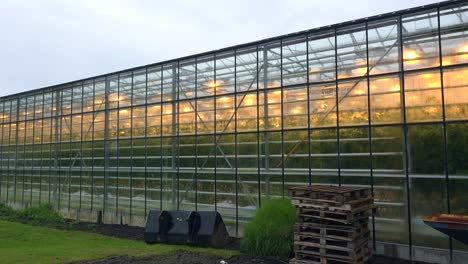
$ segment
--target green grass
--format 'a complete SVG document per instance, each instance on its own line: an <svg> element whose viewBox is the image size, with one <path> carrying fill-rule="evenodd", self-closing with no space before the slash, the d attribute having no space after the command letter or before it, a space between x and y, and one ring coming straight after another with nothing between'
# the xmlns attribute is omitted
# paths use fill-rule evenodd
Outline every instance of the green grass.
<svg viewBox="0 0 468 264"><path fill-rule="evenodd" d="M294 235L293 231L296 218L296 212L289 199L274 199L265 201L257 211L252 221L245 226L244 232L244 236L241 241L241 250L246 253L251 255L270 256L279 257L284 259L288 258L293 246Z"/></svg>
<svg viewBox="0 0 468 264"><path fill-rule="evenodd" d="M202 252L222 256L230 256L238 254L237 251L170 245L161 244L153 245L148 245L143 242L116 238L95 234L78 231L65 231L44 227L28 225L0 220L0 263L65 263L73 261L98 259L113 255L131 255L138 256L160 254L165 254L181 250Z"/></svg>

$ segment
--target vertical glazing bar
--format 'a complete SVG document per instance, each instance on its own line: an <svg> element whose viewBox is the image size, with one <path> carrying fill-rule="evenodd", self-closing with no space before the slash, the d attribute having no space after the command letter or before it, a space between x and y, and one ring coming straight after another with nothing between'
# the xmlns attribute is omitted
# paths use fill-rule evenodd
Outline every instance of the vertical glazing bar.
<svg viewBox="0 0 468 264"><path fill-rule="evenodd" d="M19 121L19 107L20 101L19 97L17 98L16 99L16 109L15 134L15 165L14 184L15 184L13 190L13 201L17 202L16 201L16 185L18 181L18 141Z"/></svg>
<svg viewBox="0 0 468 264"><path fill-rule="evenodd" d="M239 205L238 182L238 144L237 121L237 112L240 107L240 104L238 107L237 98L237 50L234 50L234 106L235 104L234 115L234 148L235 161L234 159L235 179L235 201L236 207L235 212L236 218L236 222L235 237L239 237Z"/></svg>
<svg viewBox="0 0 468 264"><path fill-rule="evenodd" d="M372 137L371 110L370 103L371 105L370 94L370 83L369 50L369 31L368 24L367 21L365 25L366 37L366 56L367 60L366 63L367 91L367 104L368 116L368 140L369 146L370 178L371 192L371 196L374 197L374 176L373 172L374 168L373 163L373 150ZM373 247L374 251L376 250L375 227L375 217L376 216L372 215L372 227Z"/></svg>
<svg viewBox="0 0 468 264"><path fill-rule="evenodd" d="M280 87L281 95L280 99L281 107L280 109L281 113L281 170L282 180L281 191L281 195L284 199L285 189L285 169L284 148L284 97L283 76L283 39L280 39Z"/></svg>
<svg viewBox="0 0 468 264"><path fill-rule="evenodd" d="M32 141L30 147L31 145L30 151L31 149L31 171L29 172L30 178L30 198L29 202L32 207L33 203L33 191L34 183L33 178L35 178L35 173L36 175L34 168L36 149L35 138L36 133L35 132L36 112L36 96L38 95L34 95L33 98L33 108L32 113L33 117L32 122L33 126L31 127L32 131Z"/></svg>
<svg viewBox="0 0 468 264"><path fill-rule="evenodd" d="M161 64L160 71L160 90L161 88L160 94L160 98L159 103L161 106L161 113L159 114L160 120L159 124L160 126L159 139L160 149L159 147L160 157L160 206L160 210L164 209L163 208L163 193L164 189L163 178L163 168L164 164L163 155L163 111L162 103L163 95L163 67Z"/></svg>
<svg viewBox="0 0 468 264"><path fill-rule="evenodd" d="M93 92L92 101L93 99L92 110L92 118L93 116L92 125L92 129L91 134L92 132L91 143L91 171L91 184L90 182L91 190L91 194L90 201L91 205L90 206L90 210L93 211L94 207L94 191L95 187L94 176L94 163L95 150L94 152L95 141L94 137L95 133L95 127L94 122L96 113L95 104L95 99L96 94L95 89L95 79L93 79L93 89L92 87Z"/></svg>
<svg viewBox="0 0 468 264"><path fill-rule="evenodd" d="M84 92L85 94L84 82L82 82L81 91L81 109L80 114L81 116L80 121L81 119L80 130L80 153L79 157L81 157L80 163L79 176L79 206L78 211L81 212L82 206L83 178L83 167L84 163L83 148L84 135L83 137L84 127Z"/></svg>
<svg viewBox="0 0 468 264"><path fill-rule="evenodd" d="M173 172L175 172L177 168L176 160L177 158L177 133L176 129L177 115L177 100L176 96L177 90L176 82L177 78L176 73L177 70L174 63L172 65L172 132L171 136L172 148L171 153L172 151L171 165L172 171L171 169L172 183L172 206L173 210L178 210L178 205L177 200L178 193L176 196L177 190L177 180L178 174Z"/></svg>
<svg viewBox="0 0 468 264"><path fill-rule="evenodd" d="M309 60L309 34L305 34L306 54L306 72L307 76L306 77L307 83L306 87L307 91L307 134L308 140L307 138L308 150L308 181L309 187L312 183L312 172L311 141L311 133L310 112L310 78L309 67L310 69Z"/></svg>
<svg viewBox="0 0 468 264"><path fill-rule="evenodd" d="M335 27L334 31L335 59L335 93L336 115L336 126L337 144L338 148L337 149L337 167L338 185L341 186L341 151L340 132L339 111L339 99L338 78L338 41L337 28Z"/></svg>
<svg viewBox="0 0 468 264"><path fill-rule="evenodd" d="M60 147L60 137L61 139L60 132L61 128L60 126L61 120L61 116L60 118L62 104L61 103L61 94L58 89L55 93L55 105L52 110L55 112L55 125L54 154L54 176L53 199L57 206L57 208L60 208L60 183L58 170L59 170Z"/></svg>
<svg viewBox="0 0 468 264"><path fill-rule="evenodd" d="M105 115L104 122L105 120L104 131L104 175L103 198L103 202L102 200L103 205L102 209L103 213L105 213L107 209L108 191L108 182L109 160L109 92L110 86L108 77L106 75L105 82Z"/></svg>
<svg viewBox="0 0 468 264"><path fill-rule="evenodd" d="M134 116L133 114L134 108L134 76L134 72L132 72L131 77L131 85L130 94L131 92L130 99L130 105L133 107L130 107L130 162L129 183L129 215L131 220L132 215L133 195L133 167L134 161L133 157L134 153L133 148L134 143L133 134L133 130L134 124L133 120Z"/></svg>
<svg viewBox="0 0 468 264"><path fill-rule="evenodd" d="M178 60L177 63L175 79L177 83L176 86L176 91L174 96L175 98L175 105L176 105L175 109L178 110L173 114L177 117L176 118L177 125L173 126L176 128L176 147L177 145L176 152L176 173L177 177L176 188L177 198L176 196L177 206L177 210L179 210L180 206L180 153L180 142L179 121L179 93L180 89L179 84L179 69L180 65Z"/></svg>
<svg viewBox="0 0 468 264"><path fill-rule="evenodd" d="M147 160L148 154L148 67L145 67L145 112L144 121L145 125L144 132L144 157L145 155L144 164L144 216L146 219L147 213L147 170L148 164Z"/></svg>
<svg viewBox="0 0 468 264"><path fill-rule="evenodd" d="M437 10L438 34L439 52L439 67L440 75L441 97L442 103L443 125L443 131L444 153L444 163L445 185L446 199L447 213L449 214L451 213L450 196L450 183L448 165L448 159L449 161L448 153L447 130L447 125L445 108L444 83L444 77L443 65L442 60L443 62L442 42L441 37L440 14L440 7L438 7ZM449 236L449 247L450 261L453 262L453 244L452 237Z"/></svg>
<svg viewBox="0 0 468 264"><path fill-rule="evenodd" d="M195 80L194 78L195 84L194 88L195 100L194 108L195 114L195 173L194 177L195 183L194 189L195 187L195 211L199 210L198 209L198 165L199 161L198 156L198 121L199 117L198 108L198 91L196 91L198 83L198 57L195 57Z"/></svg>
<svg viewBox="0 0 468 264"><path fill-rule="evenodd" d="M112 165L116 167L117 170L115 174L113 172L112 178L116 177L115 186L114 186L116 190L115 205L115 216L118 216L119 209L119 205L120 181L120 146L120 132L121 127L120 110L120 98L122 98L120 94L120 87L121 77L119 73L117 76L117 110L116 108L117 114L117 136L116 142L117 140L116 147L117 145L116 152L116 157L112 157L116 159L116 161L115 166L114 164Z"/></svg>
<svg viewBox="0 0 468 264"><path fill-rule="evenodd" d="M258 207L262 206L261 205L261 173L260 175L261 167L261 155L260 134L260 127L259 122L260 118L259 99L259 79L258 77L260 72L259 63L259 47L260 46L256 45L256 97L256 109L257 113L256 124L256 129L257 151L257 187L258 203Z"/></svg>
<svg viewBox="0 0 468 264"><path fill-rule="evenodd" d="M263 69L263 93L264 97L263 104L264 115L263 119L264 125L264 137L263 141L264 157L265 184L265 193L267 198L271 197L270 196L270 185L269 162L269 132L268 134L269 123L268 114L269 116L268 101L268 60L267 45L263 45L263 61L262 65ZM257 84L257 88L259 91L259 87ZM260 73L260 68L259 71ZM259 134L258 137L259 139Z"/></svg>
<svg viewBox="0 0 468 264"><path fill-rule="evenodd" d="M402 109L403 133L404 157L406 185L406 198L408 233L409 257L412 260L412 230L411 223L410 188L410 184L409 171L410 173L409 164L409 144L407 135L408 131L406 120L405 90L404 71L404 65L403 42L403 30L402 17L400 14L398 25L399 47L399 60L401 95Z"/></svg>
<svg viewBox="0 0 468 264"><path fill-rule="evenodd" d="M71 164L72 158L72 147L74 144L72 138L74 132L73 129L73 122L74 116L70 114L74 114L73 113L74 95L74 87L71 88L70 107L70 111L69 115L70 115L70 120L68 125L69 127L68 158L68 187L67 185L68 205L67 207L69 211L71 207L71 178L72 168Z"/></svg>
<svg viewBox="0 0 468 264"><path fill-rule="evenodd" d="M213 67L214 71L214 120L214 137L213 135L214 141L214 201L215 211L217 211L217 181L217 158L218 146L217 125L217 90L218 84L217 86L216 71L216 53L213 57L213 61L214 65Z"/></svg>

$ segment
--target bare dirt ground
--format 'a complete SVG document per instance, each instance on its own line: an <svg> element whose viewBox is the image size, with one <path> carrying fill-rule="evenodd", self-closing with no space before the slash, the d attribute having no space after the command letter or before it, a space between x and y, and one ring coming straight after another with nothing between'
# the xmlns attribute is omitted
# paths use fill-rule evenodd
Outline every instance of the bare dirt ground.
<svg viewBox="0 0 468 264"><path fill-rule="evenodd" d="M287 264L289 261L268 258L264 258L241 255L227 258L201 253L183 251L168 255L154 255L142 257L126 256L114 256L103 259L97 260L73 263L76 264ZM409 264L411 262L398 259L394 259L381 256L374 256L369 262L369 264ZM412 262L414 264L425 264L420 262Z"/></svg>

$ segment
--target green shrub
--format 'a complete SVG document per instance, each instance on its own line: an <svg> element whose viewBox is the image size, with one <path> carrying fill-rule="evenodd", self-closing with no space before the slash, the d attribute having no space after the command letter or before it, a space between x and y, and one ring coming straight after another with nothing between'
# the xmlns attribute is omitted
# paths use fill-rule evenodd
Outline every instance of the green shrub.
<svg viewBox="0 0 468 264"><path fill-rule="evenodd" d="M49 204L45 204L35 207L30 207L20 210L16 210L4 204L0 204L0 219L10 221L14 221L25 222L34 224L57 225L61 225L65 223L65 219L57 212L53 210L53 207Z"/></svg>
<svg viewBox="0 0 468 264"><path fill-rule="evenodd" d="M56 212L50 204L44 204L37 207L32 207L26 208L21 211L20 212L21 218L36 223L40 223L44 224L49 223L53 224L58 223L62 223L64 222L64 218L57 212Z"/></svg>
<svg viewBox="0 0 468 264"><path fill-rule="evenodd" d="M272 199L263 203L261 207L257 210L252 222L246 225L244 231L244 236L241 241L241 249L245 254L264 256L271 256L283 258L288 258L293 246L294 236L293 231L296 217L295 213L295 209L292 205L289 199Z"/></svg>
<svg viewBox="0 0 468 264"><path fill-rule="evenodd" d="M0 217L4 219L11 218L9 217L14 217L18 215L18 211L15 210L9 206L2 204L0 204Z"/></svg>

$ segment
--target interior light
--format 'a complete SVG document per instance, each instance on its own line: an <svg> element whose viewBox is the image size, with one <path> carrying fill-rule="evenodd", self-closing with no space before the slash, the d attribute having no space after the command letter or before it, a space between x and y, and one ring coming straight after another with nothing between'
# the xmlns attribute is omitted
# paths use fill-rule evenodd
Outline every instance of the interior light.
<svg viewBox="0 0 468 264"><path fill-rule="evenodd" d="M215 88L221 86L223 82L219 80L220 81L216 80L218 81L211 80L213 81L209 81L206 85L211 88Z"/></svg>
<svg viewBox="0 0 468 264"><path fill-rule="evenodd" d="M460 56L463 58L468 58L468 45L465 45L458 49L458 52L463 53L465 53Z"/></svg>
<svg viewBox="0 0 468 264"><path fill-rule="evenodd" d="M429 88L436 88L440 87L440 82L438 81L433 81L435 82L430 82L428 85Z"/></svg>
<svg viewBox="0 0 468 264"><path fill-rule="evenodd" d="M220 100L221 102L225 102L229 101L229 98L227 97L221 97Z"/></svg>
<svg viewBox="0 0 468 264"><path fill-rule="evenodd" d="M404 63L410 65L418 63L417 57L418 59L419 57L419 55L414 51L410 49L408 49L404 51L403 55Z"/></svg>
<svg viewBox="0 0 468 264"><path fill-rule="evenodd" d="M408 49L404 51L403 58L406 60L413 60L418 58L419 56L416 52L410 49Z"/></svg>
<svg viewBox="0 0 468 264"><path fill-rule="evenodd" d="M253 105L253 100L251 99L246 99L245 101L245 105L249 105L247 106Z"/></svg>
<svg viewBox="0 0 468 264"><path fill-rule="evenodd" d="M183 112L190 112L191 111L190 107L184 107L183 110Z"/></svg>
<svg viewBox="0 0 468 264"><path fill-rule="evenodd" d="M292 113L294 114L298 114L302 111L301 110L300 108L296 108L292 110Z"/></svg>
<svg viewBox="0 0 468 264"><path fill-rule="evenodd" d="M442 61L442 66L447 66L451 65L451 62L449 61Z"/></svg>
<svg viewBox="0 0 468 264"><path fill-rule="evenodd" d="M365 94L364 90L360 89L357 90L353 93L357 95L361 95Z"/></svg>
<svg viewBox="0 0 468 264"><path fill-rule="evenodd" d="M393 85L390 89L392 91L400 91L400 85L398 84Z"/></svg>

